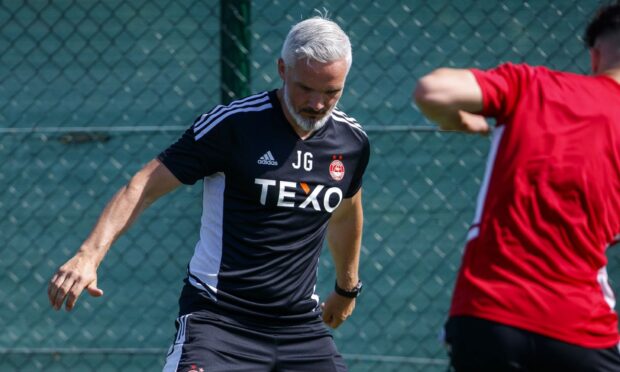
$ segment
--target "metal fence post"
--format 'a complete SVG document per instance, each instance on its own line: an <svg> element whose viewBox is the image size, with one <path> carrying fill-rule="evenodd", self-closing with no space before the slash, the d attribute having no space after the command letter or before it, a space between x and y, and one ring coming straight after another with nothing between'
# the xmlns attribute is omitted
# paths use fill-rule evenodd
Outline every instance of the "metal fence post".
<svg viewBox="0 0 620 372"><path fill-rule="evenodd" d="M221 38L221 99L223 103L228 103L233 100L246 96L250 94L250 46L251 42L250 31L250 14L251 4L249 0L221 0L220 36Z"/></svg>

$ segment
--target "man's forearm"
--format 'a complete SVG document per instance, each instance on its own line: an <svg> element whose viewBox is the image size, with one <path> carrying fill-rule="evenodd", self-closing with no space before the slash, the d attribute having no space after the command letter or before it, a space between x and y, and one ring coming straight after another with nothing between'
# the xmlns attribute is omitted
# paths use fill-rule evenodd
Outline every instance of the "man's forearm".
<svg viewBox="0 0 620 372"><path fill-rule="evenodd" d="M348 290L353 289L357 284L359 280L359 251L360 253L359 245L355 246L352 244L330 244L331 253L335 264L336 278L339 287Z"/></svg>
<svg viewBox="0 0 620 372"><path fill-rule="evenodd" d="M154 159L135 175L131 179L129 183L120 189L107 204L90 234L78 250L78 254L83 254L95 257L98 265L112 245L135 221L144 210L158 198L178 186L178 182L160 162Z"/></svg>
<svg viewBox="0 0 620 372"><path fill-rule="evenodd" d="M130 185L125 185L119 190L107 204L90 234L80 247L77 253L87 255L95 258L97 265L101 262L112 245L121 234L127 230L145 208L144 200L138 190L132 189Z"/></svg>
<svg viewBox="0 0 620 372"><path fill-rule="evenodd" d="M332 255L335 266L336 275L336 279L339 286L344 289L352 289L357 285L359 278L359 264L363 222L363 214L361 204L361 199L355 199L345 212L335 217L330 223L328 231L328 245ZM354 198L360 198L359 194Z"/></svg>

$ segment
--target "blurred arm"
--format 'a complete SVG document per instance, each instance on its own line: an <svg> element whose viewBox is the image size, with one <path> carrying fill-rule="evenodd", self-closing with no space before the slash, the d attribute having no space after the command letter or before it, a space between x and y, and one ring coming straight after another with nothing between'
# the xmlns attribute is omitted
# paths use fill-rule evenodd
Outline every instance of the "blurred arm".
<svg viewBox="0 0 620 372"><path fill-rule="evenodd" d="M483 109L483 99L482 92L472 72L465 69L440 68L421 78L418 82L414 92L414 99L423 114L430 120L438 124L441 129L484 134L489 133L489 126L483 116L476 114Z"/></svg>

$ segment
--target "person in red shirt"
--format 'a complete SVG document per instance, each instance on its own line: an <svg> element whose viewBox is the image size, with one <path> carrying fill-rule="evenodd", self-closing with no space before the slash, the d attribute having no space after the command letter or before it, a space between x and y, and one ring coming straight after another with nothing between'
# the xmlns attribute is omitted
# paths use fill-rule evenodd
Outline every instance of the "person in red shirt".
<svg viewBox="0 0 620 372"><path fill-rule="evenodd" d="M546 371L620 371L619 335L614 295L608 283L606 249L615 243L620 232L620 5L620 1L600 9L587 28L585 38L590 50L593 75L589 76L508 62L490 70L440 68L421 78L414 91L414 99L423 114L443 129L482 134L492 133L492 143L473 223L467 235L467 243L455 287L446 332L452 365L456 371ZM491 131L485 118L495 118L496 127Z"/></svg>

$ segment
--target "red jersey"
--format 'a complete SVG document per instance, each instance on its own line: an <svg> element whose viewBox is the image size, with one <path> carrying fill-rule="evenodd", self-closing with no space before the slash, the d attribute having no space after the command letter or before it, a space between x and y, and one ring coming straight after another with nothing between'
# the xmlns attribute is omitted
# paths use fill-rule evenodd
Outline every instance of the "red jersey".
<svg viewBox="0 0 620 372"><path fill-rule="evenodd" d="M615 300L607 279L605 250L620 232L620 84L606 76L586 76L524 65L505 64L488 71L472 70L483 93L483 115L497 120L485 176L479 195L474 222L468 234L468 240L455 288L450 315L471 315L545 335L566 342L592 348L605 348L619 343L617 317L613 309Z"/></svg>

